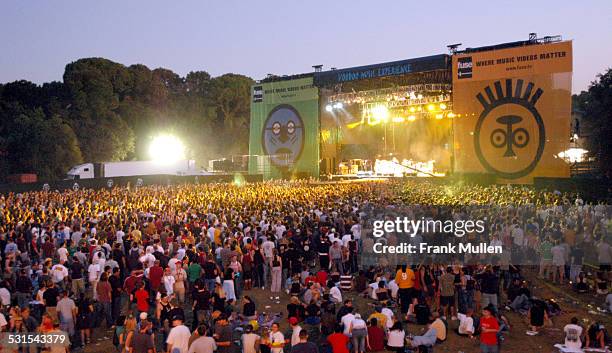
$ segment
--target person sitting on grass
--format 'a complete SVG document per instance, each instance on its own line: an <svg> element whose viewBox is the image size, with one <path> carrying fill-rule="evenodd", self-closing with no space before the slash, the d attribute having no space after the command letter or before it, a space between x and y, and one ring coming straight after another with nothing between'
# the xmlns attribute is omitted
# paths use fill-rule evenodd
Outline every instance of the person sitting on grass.
<svg viewBox="0 0 612 353"><path fill-rule="evenodd" d="M604 326L596 322L588 328L586 338L586 348L597 348L601 349L605 348L605 346L607 339L607 332Z"/></svg>
<svg viewBox="0 0 612 353"><path fill-rule="evenodd" d="M458 335L465 337L473 338L475 331L475 327L477 327L474 322L473 313L473 309L467 309L466 313L458 313L458 318L460 322L458 327L456 331Z"/></svg>
<svg viewBox="0 0 612 353"><path fill-rule="evenodd" d="M586 276L584 272L580 272L576 279L574 286L575 291L579 293L584 293L588 292L589 287Z"/></svg>
<svg viewBox="0 0 612 353"><path fill-rule="evenodd" d="M378 287L374 292L374 296L378 303L385 306L390 299L390 293L389 289L385 287L385 282L381 280L381 281L378 282Z"/></svg>
<svg viewBox="0 0 612 353"><path fill-rule="evenodd" d="M428 352L428 349L434 346L437 342L437 334L436 330L432 325L434 321L430 320L427 327L427 331L422 335L412 337L411 339L407 339L407 346L414 348L417 348L421 352Z"/></svg>

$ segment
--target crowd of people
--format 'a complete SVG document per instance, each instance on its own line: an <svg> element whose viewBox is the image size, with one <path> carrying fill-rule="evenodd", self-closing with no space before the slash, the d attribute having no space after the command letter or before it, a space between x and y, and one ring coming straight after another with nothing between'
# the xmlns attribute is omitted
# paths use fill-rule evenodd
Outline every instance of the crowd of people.
<svg viewBox="0 0 612 353"><path fill-rule="evenodd" d="M162 350L171 353L256 353L341 353L391 350L398 352L430 352L451 334L477 341L481 352L499 352L510 326L506 313L515 311L530 321L529 335L537 335L561 309L556 302L534 296L524 273L533 266L541 278L602 299L605 309L612 311L612 294L607 293L611 260L612 211L604 204L586 202L577 195L508 186L444 185L422 181L376 181L345 183L278 182L190 185L15 193L0 196L0 250L2 270L0 328L9 333L65 332L71 344L51 349L87 348L95 337L111 336L118 352L149 353ZM402 240L393 232L378 240L369 234L372 219L402 214L413 218L486 219L486 232L469 232L464 239L502 245L506 251L497 260L475 255L442 262L433 258L414 261L405 257L371 256L373 241L395 244ZM603 347L609 342L605 326L596 322L584 329L575 317L564 327L566 347ZM426 241L436 234L421 234L409 241ZM273 312L271 308L287 301L286 311ZM23 344L13 348L25 352L32 348Z"/></svg>

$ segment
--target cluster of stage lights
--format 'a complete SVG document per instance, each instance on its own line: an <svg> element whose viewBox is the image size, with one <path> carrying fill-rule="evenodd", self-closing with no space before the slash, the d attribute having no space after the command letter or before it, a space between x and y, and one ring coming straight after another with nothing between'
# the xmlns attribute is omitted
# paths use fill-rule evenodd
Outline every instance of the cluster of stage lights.
<svg viewBox="0 0 612 353"><path fill-rule="evenodd" d="M336 102L334 103L326 104L325 109L327 112L331 112L335 110L339 110L343 108L344 106L342 102Z"/></svg>
<svg viewBox="0 0 612 353"><path fill-rule="evenodd" d="M408 115L406 117L402 116L391 116L391 112L387 106L383 104L377 105L372 108L367 115L367 121L368 125L376 125L382 123L386 123L390 121L394 123L402 123L406 121L413 122L417 120L417 115L420 114L427 113L439 120L443 119L444 117L453 118L456 116L453 112L447 111L448 106L444 103L438 104L429 104L425 106L412 106L407 111Z"/></svg>

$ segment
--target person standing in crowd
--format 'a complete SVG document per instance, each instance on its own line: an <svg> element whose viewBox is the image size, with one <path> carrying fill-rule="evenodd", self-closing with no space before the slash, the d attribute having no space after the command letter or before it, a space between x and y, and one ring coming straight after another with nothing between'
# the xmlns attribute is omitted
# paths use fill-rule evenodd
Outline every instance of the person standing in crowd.
<svg viewBox="0 0 612 353"><path fill-rule="evenodd" d="M57 304L57 311L61 330L69 334L70 337L73 337L75 333L75 325L77 312L77 308L75 302L69 296L69 291L63 291L60 299Z"/></svg>
<svg viewBox="0 0 612 353"><path fill-rule="evenodd" d="M480 347L482 353L499 353L498 338L499 324L497 320L493 315L493 309L488 306L483 308L482 315L479 325L480 335Z"/></svg>
<svg viewBox="0 0 612 353"><path fill-rule="evenodd" d="M316 344L308 341L308 331L302 329L299 333L299 342L292 346L291 353L319 353L319 350ZM253 353L251 352L242 352L245 353Z"/></svg>
<svg viewBox="0 0 612 353"><path fill-rule="evenodd" d="M172 317L172 328L170 331L166 340L167 348L167 353L188 353L189 348L188 343L191 336L191 333L188 327L183 324L184 319L181 315L176 315Z"/></svg>
<svg viewBox="0 0 612 353"><path fill-rule="evenodd" d="M131 332L126 339L126 348L129 353L155 353L155 347L153 335L150 332L152 325L148 320L142 320L140 323L140 327L136 330Z"/></svg>
<svg viewBox="0 0 612 353"><path fill-rule="evenodd" d="M188 353L212 353L217 350L217 346L215 340L209 334L208 326L204 325L200 325L196 332L197 336L193 341L189 344L189 348Z"/></svg>
<svg viewBox="0 0 612 353"><path fill-rule="evenodd" d="M337 324L334 330L334 333L330 334L327 338L327 342L331 345L333 353L349 353L348 347L349 341L348 336L342 333L343 329L342 325Z"/></svg>
<svg viewBox="0 0 612 353"><path fill-rule="evenodd" d="M248 324L245 329L245 333L241 336L242 348L242 353L255 353L259 352L259 349L261 341L261 337L253 332L253 326L250 324ZM296 351L291 351L294 353Z"/></svg>
<svg viewBox="0 0 612 353"><path fill-rule="evenodd" d="M415 280L415 276L413 271L405 265L402 265L397 271L395 277L395 281L399 287L398 294L399 299L399 303L401 307L401 312L405 317L407 321L408 317L407 316L408 310L412 300L413 290Z"/></svg>
<svg viewBox="0 0 612 353"><path fill-rule="evenodd" d="M268 339L271 353L283 353L285 344L285 338L283 334L280 330L280 325L277 323L273 323L270 331Z"/></svg>
<svg viewBox="0 0 612 353"><path fill-rule="evenodd" d="M274 249L272 258L270 259L271 273L272 278L271 289L271 293L277 293L281 291L282 281L282 260L280 256L276 252ZM276 297L277 300L280 297Z"/></svg>

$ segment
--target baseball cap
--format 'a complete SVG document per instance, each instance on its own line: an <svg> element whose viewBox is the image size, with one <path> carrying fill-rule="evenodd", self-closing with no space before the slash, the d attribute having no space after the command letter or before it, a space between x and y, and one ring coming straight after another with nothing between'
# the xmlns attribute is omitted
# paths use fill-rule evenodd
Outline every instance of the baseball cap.
<svg viewBox="0 0 612 353"><path fill-rule="evenodd" d="M290 325L294 325L298 324L298 319L295 317L290 317L289 319L289 323Z"/></svg>

